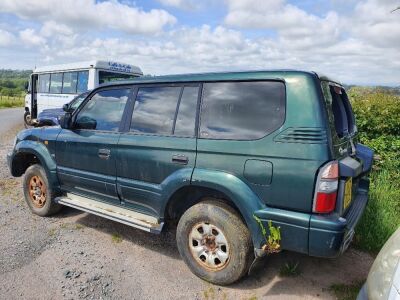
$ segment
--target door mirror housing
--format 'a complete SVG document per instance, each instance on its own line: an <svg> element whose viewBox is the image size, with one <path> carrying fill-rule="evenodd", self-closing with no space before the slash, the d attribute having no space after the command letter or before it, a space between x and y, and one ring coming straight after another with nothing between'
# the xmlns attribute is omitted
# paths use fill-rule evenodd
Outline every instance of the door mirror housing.
<svg viewBox="0 0 400 300"><path fill-rule="evenodd" d="M66 129L70 129L71 127L72 114L67 112L65 114L59 117L59 123L61 128Z"/></svg>
<svg viewBox="0 0 400 300"><path fill-rule="evenodd" d="M79 118L75 123L75 128L78 129L96 129L97 125L97 121L96 120L86 116Z"/></svg>
<svg viewBox="0 0 400 300"><path fill-rule="evenodd" d="M69 103L67 103L62 106L64 107L62 107L64 112L69 112L70 108Z"/></svg>

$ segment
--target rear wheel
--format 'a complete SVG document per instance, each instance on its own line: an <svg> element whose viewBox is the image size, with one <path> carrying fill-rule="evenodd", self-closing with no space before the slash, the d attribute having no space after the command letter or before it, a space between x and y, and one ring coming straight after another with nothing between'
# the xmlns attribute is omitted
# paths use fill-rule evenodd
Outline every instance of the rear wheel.
<svg viewBox="0 0 400 300"><path fill-rule="evenodd" d="M54 202L53 200L56 196L49 184L46 173L42 166L37 164L31 166L26 170L24 178L23 185L25 200L32 212L40 216L48 216L58 212L62 206Z"/></svg>
<svg viewBox="0 0 400 300"><path fill-rule="evenodd" d="M247 272L253 258L251 237L248 229L234 209L227 205L216 200L208 200L193 206L186 211L181 218L178 224L176 238L179 251L182 257L193 273L199 277L214 284L225 285L231 284L239 279Z"/></svg>

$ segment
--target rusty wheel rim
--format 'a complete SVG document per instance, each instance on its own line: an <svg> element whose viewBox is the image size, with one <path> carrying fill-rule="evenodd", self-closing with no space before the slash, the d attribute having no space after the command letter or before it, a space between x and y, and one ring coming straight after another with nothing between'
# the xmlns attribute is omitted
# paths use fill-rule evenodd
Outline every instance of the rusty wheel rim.
<svg viewBox="0 0 400 300"><path fill-rule="evenodd" d="M203 267L212 271L219 271L226 267L229 261L230 253L230 249L228 241L221 229L214 225L206 222L202 222L195 225L189 233L189 248L193 257Z"/></svg>
<svg viewBox="0 0 400 300"><path fill-rule="evenodd" d="M29 185L29 196L30 200L34 206L38 208L42 208L45 204L46 202L47 192L47 188L43 180L40 176L36 175L35 175L30 178Z"/></svg>

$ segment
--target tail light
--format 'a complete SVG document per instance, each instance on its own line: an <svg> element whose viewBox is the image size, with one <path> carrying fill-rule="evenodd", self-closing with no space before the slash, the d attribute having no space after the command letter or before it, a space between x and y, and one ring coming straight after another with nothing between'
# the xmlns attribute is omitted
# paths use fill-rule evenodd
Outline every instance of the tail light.
<svg viewBox="0 0 400 300"><path fill-rule="evenodd" d="M315 190L315 193L313 203L313 212L318 213L329 213L334 211L336 205L337 193L338 189L339 169L337 161L331 161L325 165L321 168L318 174Z"/></svg>

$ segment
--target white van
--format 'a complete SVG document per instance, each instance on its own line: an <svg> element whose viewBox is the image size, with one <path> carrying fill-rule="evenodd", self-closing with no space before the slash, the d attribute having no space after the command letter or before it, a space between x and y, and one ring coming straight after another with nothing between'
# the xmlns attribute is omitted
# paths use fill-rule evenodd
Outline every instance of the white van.
<svg viewBox="0 0 400 300"><path fill-rule="evenodd" d="M71 101L73 98L82 93L95 88L99 85L107 82L119 80L126 80L144 75L139 67L123 63L108 61L88 61L74 63L41 67L36 68L32 74L29 82L28 93L25 97L25 110L24 119L25 125L29 126L34 125L37 115L45 109L54 108L60 108L65 104Z"/></svg>

